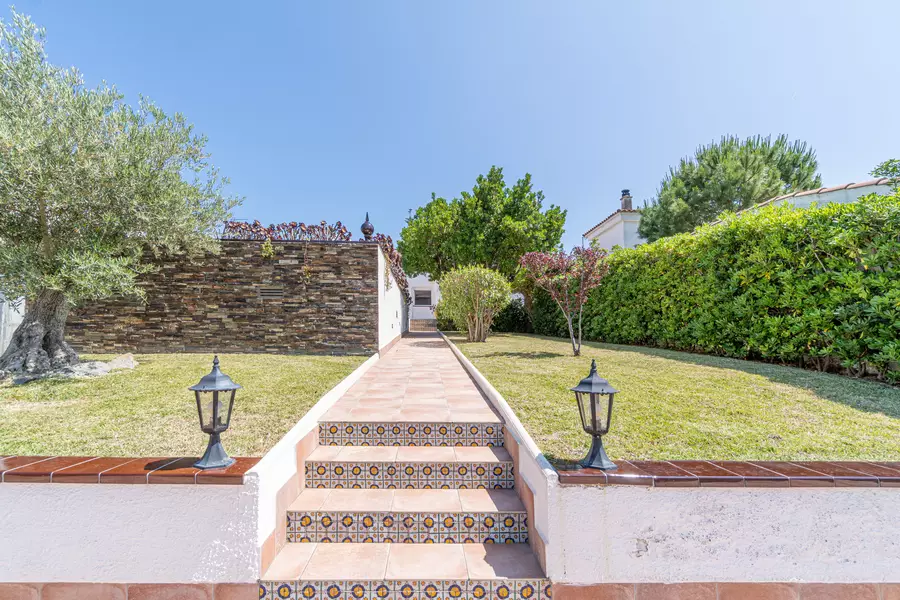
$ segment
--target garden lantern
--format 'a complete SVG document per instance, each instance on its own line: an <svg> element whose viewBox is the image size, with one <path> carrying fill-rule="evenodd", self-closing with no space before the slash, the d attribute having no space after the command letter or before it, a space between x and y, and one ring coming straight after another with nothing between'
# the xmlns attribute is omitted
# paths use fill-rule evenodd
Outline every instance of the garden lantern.
<svg viewBox="0 0 900 600"><path fill-rule="evenodd" d="M210 436L208 446L204 455L194 466L200 469L226 468L235 462L225 451L220 440L220 434L226 430L229 426L233 405L236 390L242 387L234 382L219 369L219 359L215 355L212 371L201 379L199 383L188 388L195 393L201 429Z"/></svg>
<svg viewBox="0 0 900 600"><path fill-rule="evenodd" d="M602 443L602 436L608 432L610 424L614 396L618 391L611 386L607 380L602 378L597 374L596 361L592 359L590 374L571 390L575 392L581 420L584 431L592 436L592 443L588 456L581 462L582 466L614 471L617 467L607 456Z"/></svg>

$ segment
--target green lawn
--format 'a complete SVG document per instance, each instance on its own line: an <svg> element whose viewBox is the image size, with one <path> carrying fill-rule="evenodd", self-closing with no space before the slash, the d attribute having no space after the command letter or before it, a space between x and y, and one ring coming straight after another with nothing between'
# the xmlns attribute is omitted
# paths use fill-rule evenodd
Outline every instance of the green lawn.
<svg viewBox="0 0 900 600"><path fill-rule="evenodd" d="M590 438L581 429L573 393L568 390L588 373L592 357L597 360L598 372L620 390L615 400L611 431L604 441L611 459L634 459L847 460L900 460L900 389L873 382L767 364L640 347L585 343L581 357L573 357L569 340L526 335L492 334L486 343L469 343L456 334L451 339L508 401L546 456L558 466L584 457Z"/></svg>
<svg viewBox="0 0 900 600"><path fill-rule="evenodd" d="M118 371L98 379L42 380L19 386L0 384L0 455L199 456L204 451L207 438L200 430L193 393L186 389L211 370L212 354L153 354L135 356L140 365L133 371ZM260 456L275 444L307 411L318 399L364 361L365 357L339 357L249 354L228 354L220 356L222 370L244 387L237 394L230 428L223 436L224 447L233 456ZM111 356L84 356L85 360L108 360Z"/></svg>

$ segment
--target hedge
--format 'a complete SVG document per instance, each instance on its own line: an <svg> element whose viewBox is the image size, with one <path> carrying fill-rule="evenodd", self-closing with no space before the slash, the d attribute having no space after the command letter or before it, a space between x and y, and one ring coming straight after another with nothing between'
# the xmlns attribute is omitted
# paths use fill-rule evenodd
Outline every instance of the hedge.
<svg viewBox="0 0 900 600"><path fill-rule="evenodd" d="M720 223L630 249L618 249L609 255L610 273L592 295L584 311L585 339L614 343L644 345L743 358L789 363L821 370L840 370L858 377L872 372L897 382L900 375L900 193L889 196L869 195L854 203L800 209L785 205L729 216ZM534 331L547 335L565 335L565 323L557 307L543 294L536 294L533 304Z"/></svg>

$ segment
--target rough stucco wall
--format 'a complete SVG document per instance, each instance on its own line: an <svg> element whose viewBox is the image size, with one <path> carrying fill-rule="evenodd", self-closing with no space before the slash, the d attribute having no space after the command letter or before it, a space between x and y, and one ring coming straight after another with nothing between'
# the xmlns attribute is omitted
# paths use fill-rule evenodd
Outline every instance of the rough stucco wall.
<svg viewBox="0 0 900 600"><path fill-rule="evenodd" d="M120 583L255 582L259 568L259 551L256 541L257 486L255 476L242 485L170 485L3 483L0 488L0 581L25 582L115 582Z"/></svg>
<svg viewBox="0 0 900 600"><path fill-rule="evenodd" d="M159 270L141 279L148 296L146 305L134 300L101 301L76 309L67 322L67 338L79 352L249 352L347 354L369 354L378 350L378 246L374 243L348 242L273 242L277 256L265 260L260 253L261 241L223 241L221 253L193 261L182 258L162 261ZM261 290L268 288L282 291L283 298L262 298Z"/></svg>
<svg viewBox="0 0 900 600"><path fill-rule="evenodd" d="M897 534L900 506L895 489L834 488L830 489L798 488L776 489L718 488L667 489L620 486L559 486L554 547L563 567L552 574L556 582L578 584L624 582L800 581L813 582L879 582L896 580L900 569L900 538Z"/></svg>

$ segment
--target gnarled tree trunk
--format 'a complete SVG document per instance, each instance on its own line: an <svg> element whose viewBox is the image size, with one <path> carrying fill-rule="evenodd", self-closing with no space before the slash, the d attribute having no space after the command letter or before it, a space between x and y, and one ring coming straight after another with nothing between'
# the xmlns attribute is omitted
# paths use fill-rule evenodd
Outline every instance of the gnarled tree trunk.
<svg viewBox="0 0 900 600"><path fill-rule="evenodd" d="M23 320L14 333L7 349L0 358L0 378L20 373L38 374L54 369L78 363L78 355L64 339L64 329L69 310L69 305L63 292L44 289L33 301L28 303L26 313Z"/></svg>

